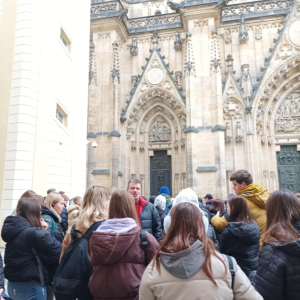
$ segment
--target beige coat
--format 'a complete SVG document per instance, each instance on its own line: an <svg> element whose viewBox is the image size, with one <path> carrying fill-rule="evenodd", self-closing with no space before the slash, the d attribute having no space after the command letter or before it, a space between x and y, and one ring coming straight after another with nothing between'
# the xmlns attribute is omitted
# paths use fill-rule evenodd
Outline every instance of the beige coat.
<svg viewBox="0 0 300 300"><path fill-rule="evenodd" d="M213 273L213 277L217 284L217 288L204 272L202 267L194 276L187 279L181 279L171 275L161 263L161 274L160 276L155 266L152 271L153 263L150 263L146 269L143 275L140 287L139 296L139 300L223 300L264 300L254 288L247 277L237 264L233 257L236 272L233 292L231 288L231 276L228 265L227 259L225 259L228 269L225 280L224 277L224 266L216 257L212 256L211 260Z"/></svg>

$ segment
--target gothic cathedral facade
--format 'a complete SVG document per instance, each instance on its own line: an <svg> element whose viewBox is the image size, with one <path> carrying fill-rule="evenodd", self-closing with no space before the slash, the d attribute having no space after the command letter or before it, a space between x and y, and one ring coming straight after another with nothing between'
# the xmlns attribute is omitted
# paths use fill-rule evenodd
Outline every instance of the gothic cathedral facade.
<svg viewBox="0 0 300 300"><path fill-rule="evenodd" d="M104 185L112 191L125 188L129 179L138 177L142 184L142 194L146 196L157 195L160 187L166 184L174 197L183 187L193 188L200 197L209 192L216 198L225 199L232 189L229 179L234 170L247 169L252 173L255 182L262 185L271 192L279 188L287 188L295 192L300 192L300 0L249 1L245 0L189 0L172 2L165 0L120 0L105 1L92 0L91 17L88 128L88 140L97 142L97 147L88 146L87 185Z"/></svg>

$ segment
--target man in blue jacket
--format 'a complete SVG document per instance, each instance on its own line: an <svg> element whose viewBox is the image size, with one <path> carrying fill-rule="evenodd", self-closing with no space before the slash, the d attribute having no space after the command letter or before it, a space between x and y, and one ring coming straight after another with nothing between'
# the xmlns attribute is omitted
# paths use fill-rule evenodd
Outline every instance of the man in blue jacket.
<svg viewBox="0 0 300 300"><path fill-rule="evenodd" d="M131 193L135 200L136 211L142 228L143 229L151 234L155 237L158 242L162 239L162 230L158 212L152 203L148 202L141 197L141 184L140 180L136 179L131 179L128 183L127 191Z"/></svg>

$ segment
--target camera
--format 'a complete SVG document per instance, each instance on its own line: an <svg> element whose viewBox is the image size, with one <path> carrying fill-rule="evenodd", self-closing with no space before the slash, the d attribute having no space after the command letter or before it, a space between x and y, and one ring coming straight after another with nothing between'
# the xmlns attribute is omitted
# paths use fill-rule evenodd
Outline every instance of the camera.
<svg viewBox="0 0 300 300"><path fill-rule="evenodd" d="M97 147L97 144L94 140L92 143L92 147L95 148Z"/></svg>

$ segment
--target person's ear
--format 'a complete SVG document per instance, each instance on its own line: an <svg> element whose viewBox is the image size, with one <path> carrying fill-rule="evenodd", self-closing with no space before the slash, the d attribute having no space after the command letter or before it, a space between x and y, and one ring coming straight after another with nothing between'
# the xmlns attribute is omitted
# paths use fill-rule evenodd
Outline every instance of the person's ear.
<svg viewBox="0 0 300 300"><path fill-rule="evenodd" d="M52 204L51 207L54 207L54 204Z"/></svg>

